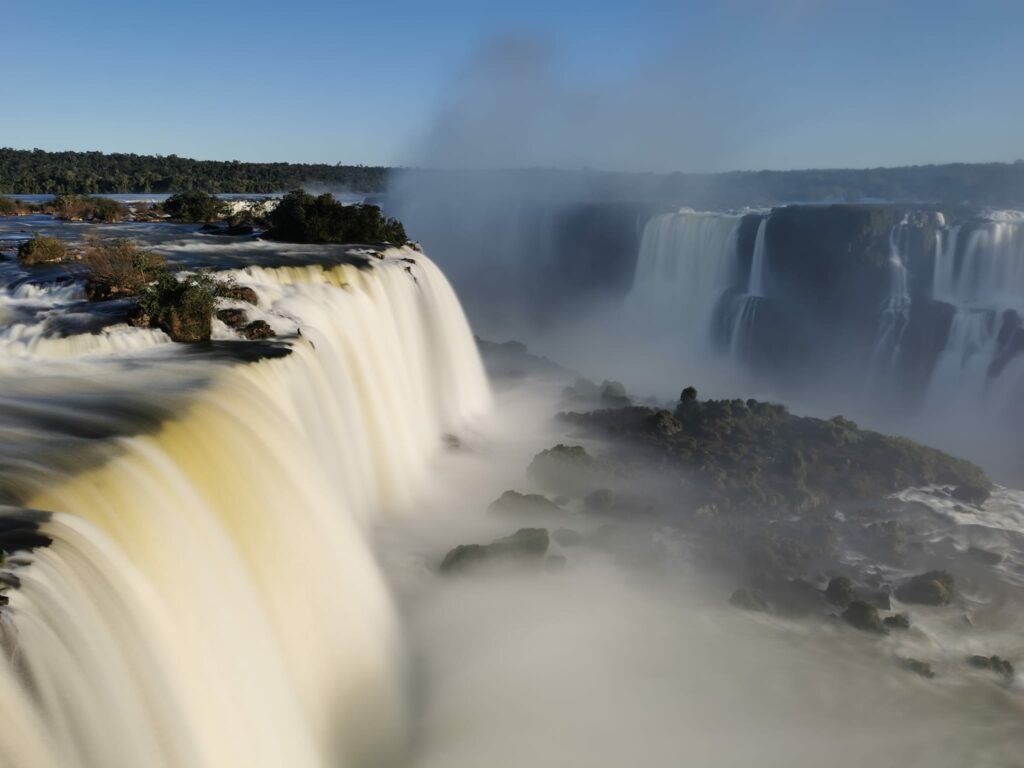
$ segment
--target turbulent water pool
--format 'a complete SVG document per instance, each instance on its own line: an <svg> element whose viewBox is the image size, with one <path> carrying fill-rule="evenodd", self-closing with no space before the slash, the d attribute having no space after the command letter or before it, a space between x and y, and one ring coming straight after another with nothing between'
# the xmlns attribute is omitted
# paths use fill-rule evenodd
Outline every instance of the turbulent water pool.
<svg viewBox="0 0 1024 768"><path fill-rule="evenodd" d="M81 225L27 217L0 220L0 250L38 230L80 242L89 231L142 241L180 270L214 267L259 298L243 311L273 327L273 340L249 341L218 320L210 343L174 344L162 331L127 326L124 302L87 302L80 272L60 266L22 268L8 250L0 268L0 546L7 553L0 573L0 765L25 768L437 766L861 766L1017 766L1024 751L1022 680L965 663L974 654L1024 662L1021 615L1024 574L1024 494L1000 486L980 508L955 502L942 488L914 488L879 502L912 533L909 561L875 568L880 583L898 583L924 565L956 572L960 595L950 607L909 606L912 629L879 637L855 630L826 611L800 618L739 610L728 602L737 582L713 566L683 525L615 510L597 517L581 498L561 498L543 513L519 520L487 510L505 490L542 491L527 468L536 453L559 442L580 442L599 454L602 444L553 419L570 376L558 367L492 363L489 377L455 294L430 258L413 249L285 245L202 234L194 227L167 224ZM455 545L490 542L529 525L553 531L545 568L498 566L460 575L441 574L438 565ZM872 551L850 547L829 568L859 570ZM853 536L867 518L836 510L834 524L841 537ZM913 673L908 658L931 664L933 678Z"/></svg>

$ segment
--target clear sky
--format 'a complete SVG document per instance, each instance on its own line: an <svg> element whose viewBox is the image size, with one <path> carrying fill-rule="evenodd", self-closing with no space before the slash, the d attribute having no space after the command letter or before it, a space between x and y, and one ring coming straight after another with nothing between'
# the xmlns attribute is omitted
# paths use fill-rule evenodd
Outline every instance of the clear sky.
<svg viewBox="0 0 1024 768"><path fill-rule="evenodd" d="M3 75L0 79L0 146L127 151L222 159L385 164L548 165L700 171L743 168L850 167L956 161L1015 160L1024 154L1024 0L696 0L612 2L518 0L500 4L466 0L383 0L355 3L324 0L97 0L0 0Z"/></svg>

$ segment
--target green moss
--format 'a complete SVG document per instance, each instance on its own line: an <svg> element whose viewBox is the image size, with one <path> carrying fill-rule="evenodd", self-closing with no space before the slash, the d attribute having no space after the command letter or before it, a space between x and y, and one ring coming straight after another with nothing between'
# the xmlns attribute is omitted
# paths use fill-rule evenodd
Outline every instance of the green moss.
<svg viewBox="0 0 1024 768"><path fill-rule="evenodd" d="M64 261L68 255L68 249L65 243L60 238L37 234L31 239L20 244L18 248L18 257L22 263L29 266L50 263L58 263Z"/></svg>

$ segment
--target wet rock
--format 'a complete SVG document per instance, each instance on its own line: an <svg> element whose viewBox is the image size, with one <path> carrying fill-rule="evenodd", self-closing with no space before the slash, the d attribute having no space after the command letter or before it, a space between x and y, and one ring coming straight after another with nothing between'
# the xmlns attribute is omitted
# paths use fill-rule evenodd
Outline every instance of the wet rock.
<svg viewBox="0 0 1024 768"><path fill-rule="evenodd" d="M909 617L905 614L896 614L891 616L885 617L882 621L883 626L888 629L895 630L909 630L910 626Z"/></svg>
<svg viewBox="0 0 1024 768"><path fill-rule="evenodd" d="M218 289L218 297L245 302L254 305L258 305L258 296L254 289L245 286L231 285L225 285Z"/></svg>
<svg viewBox="0 0 1024 768"><path fill-rule="evenodd" d="M832 578L829 582L825 591L826 600L830 603L837 606L844 607L849 606L855 599L855 591L853 583L848 577L842 576Z"/></svg>
<svg viewBox="0 0 1024 768"><path fill-rule="evenodd" d="M1012 679L1014 675L1014 668L1012 663L996 655L988 657L980 655L975 655L968 658L968 664L976 668L986 670L990 670L1008 679Z"/></svg>
<svg viewBox="0 0 1024 768"><path fill-rule="evenodd" d="M528 472L542 487L571 495L583 495L592 485L598 473L598 462L581 446L559 444L538 454L529 465Z"/></svg>
<svg viewBox="0 0 1024 768"><path fill-rule="evenodd" d="M935 674L930 664L913 658L902 658L900 662L901 667L906 670L914 673L929 679L934 678Z"/></svg>
<svg viewBox="0 0 1024 768"><path fill-rule="evenodd" d="M519 516L545 516L562 512L560 507L541 494L523 494L509 489L500 497L489 505L488 512L504 515Z"/></svg>
<svg viewBox="0 0 1024 768"><path fill-rule="evenodd" d="M951 491L951 495L956 499L962 502L980 506L989 498L990 494L989 488L980 484L970 483L966 483L957 486Z"/></svg>
<svg viewBox="0 0 1024 768"><path fill-rule="evenodd" d="M863 631L885 634L887 630L879 617L878 609L863 601L856 600L851 602L842 615L843 620L852 626Z"/></svg>
<svg viewBox="0 0 1024 768"><path fill-rule="evenodd" d="M510 536L499 539L487 545L472 544L458 545L447 553L440 566L441 573L461 572L484 563L514 562L540 564L549 548L549 539L548 530L541 528L522 528Z"/></svg>
<svg viewBox="0 0 1024 768"><path fill-rule="evenodd" d="M241 332L244 337L249 340L261 340L271 338L277 335L267 322L262 320L255 320L242 328Z"/></svg>
<svg viewBox="0 0 1024 768"><path fill-rule="evenodd" d="M945 571L931 571L913 577L896 589L896 597L903 602L934 606L944 606L952 602L956 593L954 576Z"/></svg>
<svg viewBox="0 0 1024 768"><path fill-rule="evenodd" d="M767 612L769 609L769 605L763 595L758 591L746 588L740 588L735 590L729 599L729 603L734 606L740 609L758 612Z"/></svg>
<svg viewBox="0 0 1024 768"><path fill-rule="evenodd" d="M229 308L220 310L216 312L216 317L227 325L232 328L239 328L245 325L247 318L244 310L233 308Z"/></svg>
<svg viewBox="0 0 1024 768"><path fill-rule="evenodd" d="M999 565L1004 559L1001 554L973 546L970 546L966 552L972 558L988 565Z"/></svg>

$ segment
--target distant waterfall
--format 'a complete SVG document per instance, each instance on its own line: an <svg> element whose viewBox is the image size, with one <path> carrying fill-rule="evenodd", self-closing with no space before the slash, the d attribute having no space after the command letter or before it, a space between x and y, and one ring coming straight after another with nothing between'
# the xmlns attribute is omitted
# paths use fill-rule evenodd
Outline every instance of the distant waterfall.
<svg viewBox="0 0 1024 768"><path fill-rule="evenodd" d="M1007 213L996 215L992 221L949 229L936 253L932 291L934 298L953 305L955 313L945 346L935 366L927 394L926 407L930 409L947 409L956 405L983 406L997 418L1007 415L1024 392L1024 334L1021 319L1024 315L1024 217Z"/></svg>
<svg viewBox="0 0 1024 768"><path fill-rule="evenodd" d="M889 293L883 307L872 363L872 372L875 377L888 373L900 355L903 336L909 321L912 302L909 286L908 270L906 264L910 235L909 216L904 216L901 222L890 232L888 266Z"/></svg>
<svg viewBox="0 0 1024 768"><path fill-rule="evenodd" d="M748 296L756 297L765 296L764 274L766 255L766 239L767 217L764 217L759 224L756 237L747 292Z"/></svg>
<svg viewBox="0 0 1024 768"><path fill-rule="evenodd" d="M768 218L764 217L759 221L746 292L734 298L733 319L729 336L729 358L740 364L750 359L753 349L752 341L756 327L758 307L765 295L765 266L767 258L766 233Z"/></svg>
<svg viewBox="0 0 1024 768"><path fill-rule="evenodd" d="M8 650L0 659L0 765L22 768L322 768L386 763L403 742L402 666L392 604L368 544L370 516L407 500L423 478L443 433L457 431L489 404L489 392L471 334L453 292L439 270L421 254L404 250L364 267L250 268L233 275L258 293L261 311L300 330L289 356L221 367L180 414L154 433L117 439L116 454L102 464L66 476L54 471L35 477L25 502L54 513L41 529L54 543L25 557L29 564L3 576L18 579L0 629ZM92 370L123 353L111 345ZM96 336L87 354L97 354L107 334ZM32 344L16 348L19 355L32 354ZM72 356L67 365L87 364Z"/></svg>
<svg viewBox="0 0 1024 768"><path fill-rule="evenodd" d="M706 344L716 308L722 296L736 282L738 270L736 248L742 216L682 211L655 216L647 223L642 236L634 286L627 300L626 311L643 325L645 331L682 338L693 344Z"/></svg>

